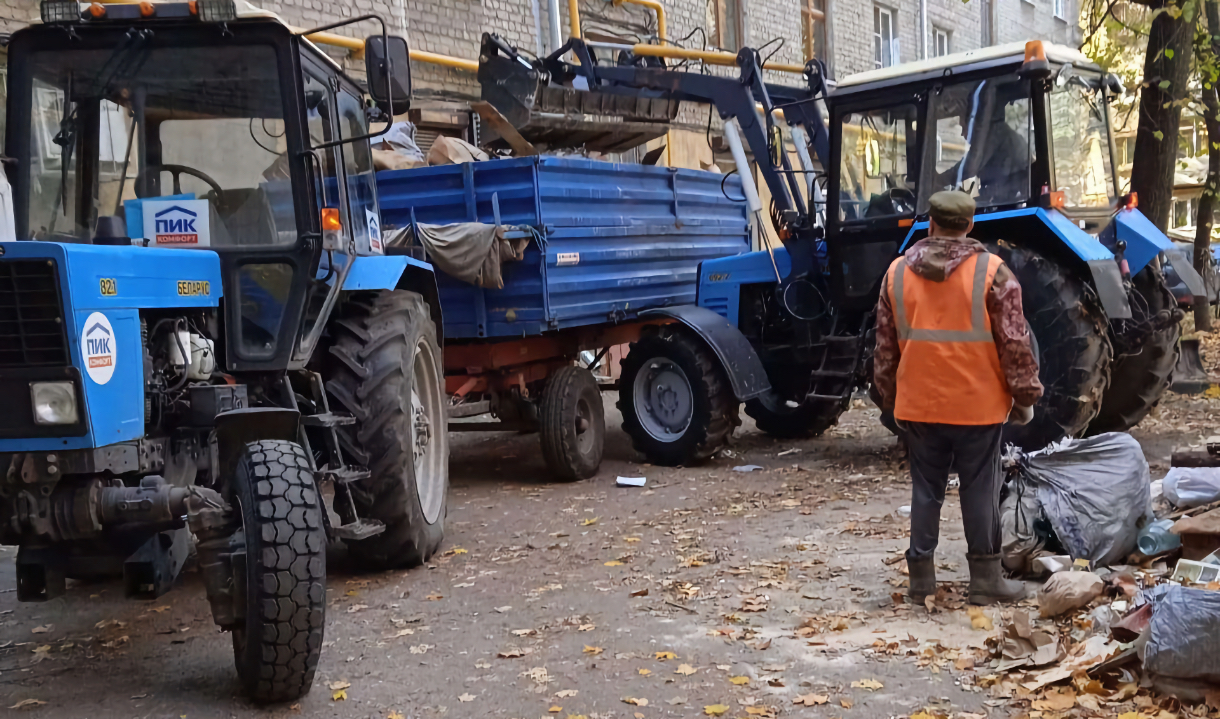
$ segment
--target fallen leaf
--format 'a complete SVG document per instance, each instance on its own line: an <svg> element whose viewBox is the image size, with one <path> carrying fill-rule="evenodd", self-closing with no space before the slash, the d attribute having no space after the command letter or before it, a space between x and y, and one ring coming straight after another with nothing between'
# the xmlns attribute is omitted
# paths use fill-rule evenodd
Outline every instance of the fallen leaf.
<svg viewBox="0 0 1220 719"><path fill-rule="evenodd" d="M768 649L771 646L772 640L769 638L758 642L753 645L753 648L760 651Z"/></svg>
<svg viewBox="0 0 1220 719"><path fill-rule="evenodd" d="M394 639L395 638L400 638L404 636L409 636L414 634L416 630L409 628L405 628L400 630L396 633L392 635L387 635L386 638Z"/></svg>
<svg viewBox="0 0 1220 719"><path fill-rule="evenodd" d="M332 701L347 701L347 694L346 689L341 689L332 693Z"/></svg>
<svg viewBox="0 0 1220 719"><path fill-rule="evenodd" d="M445 554L450 555L458 555L467 554L468 550L460 547L456 547L447 551Z"/></svg>
<svg viewBox="0 0 1220 719"><path fill-rule="evenodd" d="M329 683L327 686L330 690L335 691L350 688L351 684L346 681L341 680Z"/></svg>
<svg viewBox="0 0 1220 719"><path fill-rule="evenodd" d="M558 713L562 711L562 707L557 705L552 705L548 710L549 713Z"/></svg>
<svg viewBox="0 0 1220 719"><path fill-rule="evenodd" d="M625 537L624 540L629 543L637 543L641 541L641 537Z"/></svg>
<svg viewBox="0 0 1220 719"><path fill-rule="evenodd" d="M652 673L650 669L645 668L641 668L639 669L638 670L638 674L642 676L647 676L651 674Z"/></svg>
<svg viewBox="0 0 1220 719"><path fill-rule="evenodd" d="M716 704L712 705L708 705L704 706L703 713L708 716L720 716L725 714L730 708L728 705L720 704Z"/></svg>
<svg viewBox="0 0 1220 719"><path fill-rule="evenodd" d="M594 624L583 624L578 626L578 631L591 631L596 628Z"/></svg>
<svg viewBox="0 0 1220 719"><path fill-rule="evenodd" d="M425 599L429 601L435 601L443 599L443 595L435 593L426 595Z"/></svg>
<svg viewBox="0 0 1220 719"><path fill-rule="evenodd" d="M411 654L421 655L426 653L430 649L435 648L434 645L421 644L421 645L410 646L409 650Z"/></svg>
<svg viewBox="0 0 1220 719"><path fill-rule="evenodd" d="M355 613L368 608L368 605L360 604L354 604L347 608L347 613Z"/></svg>
<svg viewBox="0 0 1220 719"><path fill-rule="evenodd" d="M459 696L458 698L460 702L470 702L474 700L475 696L471 694L467 693Z"/></svg>
<svg viewBox="0 0 1220 719"><path fill-rule="evenodd" d="M611 560L604 563L604 566L611 567L623 566L623 562L616 560Z"/></svg>
<svg viewBox="0 0 1220 719"><path fill-rule="evenodd" d="M496 654L500 658L518 658L523 657L533 652L533 648L510 648Z"/></svg>
<svg viewBox="0 0 1220 719"><path fill-rule="evenodd" d="M599 521L600 517L592 517L594 518L589 518L581 521L580 526L590 526L594 525Z"/></svg>
<svg viewBox="0 0 1220 719"><path fill-rule="evenodd" d="M545 667L536 667L521 673L521 676L527 677L539 684L548 684L551 680L551 676Z"/></svg>
<svg viewBox="0 0 1220 719"><path fill-rule="evenodd" d="M1036 710L1048 712L1058 712L1065 711L1075 706L1076 702L1076 693L1070 686L1059 690L1051 690L1046 692L1041 699L1037 699L1031 702L1031 707Z"/></svg>
<svg viewBox="0 0 1220 719"><path fill-rule="evenodd" d="M578 695L578 690L571 689L573 690L563 690L556 692L556 698L566 698Z"/></svg>
<svg viewBox="0 0 1220 719"><path fill-rule="evenodd" d="M746 676L733 676L735 677L730 677L729 681L735 685L745 685L749 684L750 678Z"/></svg>
<svg viewBox="0 0 1220 719"><path fill-rule="evenodd" d="M994 629L994 625L992 620L981 607L969 607L968 612L971 622L971 626L975 629L990 631Z"/></svg>
<svg viewBox="0 0 1220 719"><path fill-rule="evenodd" d="M110 619L102 620L95 624L95 629L102 630L111 627L122 628L126 626L126 623L118 620Z"/></svg>
<svg viewBox="0 0 1220 719"><path fill-rule="evenodd" d="M682 664L673 672L684 676L690 676L694 674L698 671L697 669L688 664Z"/></svg>
<svg viewBox="0 0 1220 719"><path fill-rule="evenodd" d="M773 719L776 715L775 711L770 707L750 706L746 706L745 710L748 715L762 717L765 719Z"/></svg>
<svg viewBox="0 0 1220 719"><path fill-rule="evenodd" d="M622 701L630 705L639 706L648 706L649 701L645 698L625 697Z"/></svg>
<svg viewBox="0 0 1220 719"><path fill-rule="evenodd" d="M955 668L961 671L966 671L974 669L975 663L974 658L970 656L960 656L955 662Z"/></svg>
<svg viewBox="0 0 1220 719"><path fill-rule="evenodd" d="M511 630L512 634L519 637L534 635L538 632L534 629L518 629L516 630Z"/></svg>
<svg viewBox="0 0 1220 719"><path fill-rule="evenodd" d="M674 652L668 651L660 651L655 653L655 657L657 660L664 661L677 658L677 656Z"/></svg>
<svg viewBox="0 0 1220 719"><path fill-rule="evenodd" d="M52 623L47 625L45 625L34 627L31 631L32 634L40 634L49 632L53 627Z"/></svg>
<svg viewBox="0 0 1220 719"><path fill-rule="evenodd" d="M482 669L491 668L492 664L484 660L480 660L475 663L475 667Z"/></svg>
<svg viewBox="0 0 1220 719"><path fill-rule="evenodd" d="M471 582L464 582L452 585L455 588L466 588L476 586Z"/></svg>
<svg viewBox="0 0 1220 719"><path fill-rule="evenodd" d="M630 593L629 596L632 597L643 597L648 596L649 592L649 588L643 588L645 589L638 590Z"/></svg>
<svg viewBox="0 0 1220 719"><path fill-rule="evenodd" d="M799 695L795 698L793 703L796 705L802 705L809 707L826 704L829 700L829 695L811 694Z"/></svg>
<svg viewBox="0 0 1220 719"><path fill-rule="evenodd" d="M602 653L604 649L600 647L585 645L582 653L593 655L598 655Z"/></svg>
<svg viewBox="0 0 1220 719"><path fill-rule="evenodd" d="M497 607L494 608L497 613L505 613L511 610L513 607L506 605L507 606Z"/></svg>
<svg viewBox="0 0 1220 719"><path fill-rule="evenodd" d="M25 709L43 705L47 702L37 699L24 699L7 708L12 709Z"/></svg>
<svg viewBox="0 0 1220 719"><path fill-rule="evenodd" d="M852 701L848 699L841 699L840 702L841 707L845 709L851 709L853 705Z"/></svg>
<svg viewBox="0 0 1220 719"><path fill-rule="evenodd" d="M884 687L882 683L874 679L864 679L866 680L854 681L850 684L852 688L860 688L874 690L880 689Z"/></svg>
<svg viewBox="0 0 1220 719"><path fill-rule="evenodd" d="M392 711L387 715L386 719L406 719L404 715L397 711Z"/></svg>

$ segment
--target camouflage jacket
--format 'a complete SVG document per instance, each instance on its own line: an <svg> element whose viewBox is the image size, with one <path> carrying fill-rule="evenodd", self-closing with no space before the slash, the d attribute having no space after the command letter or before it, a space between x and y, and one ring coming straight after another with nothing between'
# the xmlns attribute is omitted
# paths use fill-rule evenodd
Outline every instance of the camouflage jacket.
<svg viewBox="0 0 1220 719"><path fill-rule="evenodd" d="M1033 354L1022 307L1021 287L1007 265L1001 264L995 275L986 302L1002 371L1016 405L1033 406L1043 394L1037 358ZM986 252L986 248L979 242L970 238L929 237L914 244L905 253L906 266L922 277L935 281L943 281L965 260L974 254ZM883 291L879 299L876 316L876 344L874 358L874 384L881 398L883 410L893 410L897 391L897 374L900 354L896 324L888 293Z"/></svg>

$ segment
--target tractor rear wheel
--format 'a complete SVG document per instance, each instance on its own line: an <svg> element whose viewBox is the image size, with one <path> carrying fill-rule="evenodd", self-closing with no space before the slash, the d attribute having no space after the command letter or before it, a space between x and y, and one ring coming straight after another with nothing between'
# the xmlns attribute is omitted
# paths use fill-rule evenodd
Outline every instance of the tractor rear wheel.
<svg viewBox="0 0 1220 719"><path fill-rule="evenodd" d="M1080 436L1096 415L1109 382L1113 354L1105 314L1091 288L1061 265L1027 248L993 246L988 249L1002 258L1015 275L1022 288L1024 314L1034 337L1044 395L1035 407L1034 419L1025 426L1006 425L1003 440L1028 450L1036 450L1066 436Z"/></svg>
<svg viewBox="0 0 1220 719"><path fill-rule="evenodd" d="M258 703L292 701L304 695L311 687L322 648L325 610L325 559L326 539L321 506L309 460L303 448L294 442L265 440L247 444L232 481L233 493L240 511L245 542L245 615L233 632L233 644L237 673L247 693Z"/></svg>
<svg viewBox="0 0 1220 719"><path fill-rule="evenodd" d="M623 428L632 439L634 447L651 462L663 466L688 465L708 458L724 444L732 430L739 422L737 413L739 405L716 357L702 340L683 328L664 327L632 344L622 364L618 405L623 417Z"/></svg>
<svg viewBox="0 0 1220 719"><path fill-rule="evenodd" d="M339 319L332 324L333 342L326 384L331 408L353 414L357 423L339 428L341 446L347 457L371 470L371 476L350 486L358 517L379 520L386 526L383 533L347 544L353 559L365 568L378 569L417 566L433 556L443 540L448 488L448 440L441 357L435 326L423 296L413 292L399 290L374 293L344 304Z"/></svg>
<svg viewBox="0 0 1220 719"><path fill-rule="evenodd" d="M1153 408L1170 385L1172 373L1177 365L1180 349L1178 343L1181 334L1180 311L1159 267L1150 264L1132 278L1132 319L1114 321L1111 326L1117 356L1112 367L1110 388L1103 397L1099 413L1086 429L1089 435L1128 430L1138 424ZM1133 337L1123 335L1121 323L1129 323L1140 335Z"/></svg>

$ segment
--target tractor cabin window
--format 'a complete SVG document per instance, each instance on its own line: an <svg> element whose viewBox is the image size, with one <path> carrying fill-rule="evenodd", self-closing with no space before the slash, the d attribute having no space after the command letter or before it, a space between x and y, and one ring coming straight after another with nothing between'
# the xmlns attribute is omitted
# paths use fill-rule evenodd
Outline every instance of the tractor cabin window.
<svg viewBox="0 0 1220 719"><path fill-rule="evenodd" d="M915 178L911 174L914 163L910 162L916 135L917 108L914 104L844 114L842 119L841 140L840 219L847 221L913 214L915 207Z"/></svg>
<svg viewBox="0 0 1220 719"><path fill-rule="evenodd" d="M1066 204L1070 207L1111 207L1117 198L1113 177L1109 141L1109 122L1101 89L1102 77L1066 68L1057 74L1049 100L1051 120L1051 134L1055 184L1065 195Z"/></svg>

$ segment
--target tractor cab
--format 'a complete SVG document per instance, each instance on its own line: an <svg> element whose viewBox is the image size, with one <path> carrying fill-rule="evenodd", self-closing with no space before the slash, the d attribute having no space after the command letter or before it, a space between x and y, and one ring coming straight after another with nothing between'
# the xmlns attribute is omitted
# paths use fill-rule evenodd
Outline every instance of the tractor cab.
<svg viewBox="0 0 1220 719"><path fill-rule="evenodd" d="M972 195L977 203L979 234L989 235L989 218L1033 216L1038 209L1054 213L1057 232L1098 234L1121 207L1108 103L1122 87L1085 56L1074 50L1036 41L992 47L858 74L845 79L836 89L832 105L827 234L831 252L846 263L842 289L847 301L866 306L875 302L879 278L893 256L920 232L912 227L927 212L929 197L939 190L960 189ZM1050 237L1040 250L1056 253ZM1004 230L1011 234L1016 226L1010 220ZM1113 289L1113 275L1102 282Z"/></svg>
<svg viewBox="0 0 1220 719"><path fill-rule="evenodd" d="M303 363L312 352L327 299L338 287L324 250L359 256L381 253L379 212L369 138L369 113L364 91L318 48L270 14L228 0L186 3L94 4L82 13L75 2L43 2L44 23L15 34L10 47L9 138L17 237L54 242L211 250L219 256L225 301L221 350L227 370L278 370ZM374 36L368 58L384 58L386 47L399 47ZM399 85L394 103L404 112L410 81ZM407 67L405 43L401 43L402 67Z"/></svg>

